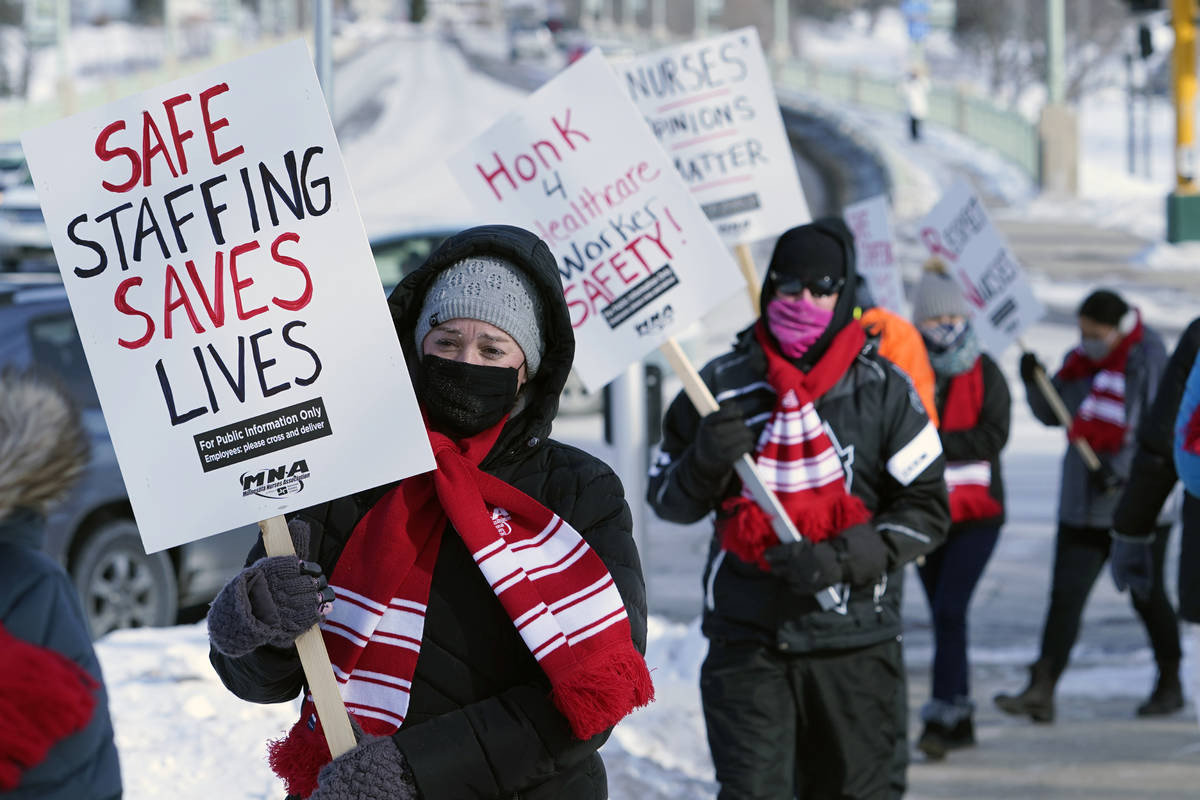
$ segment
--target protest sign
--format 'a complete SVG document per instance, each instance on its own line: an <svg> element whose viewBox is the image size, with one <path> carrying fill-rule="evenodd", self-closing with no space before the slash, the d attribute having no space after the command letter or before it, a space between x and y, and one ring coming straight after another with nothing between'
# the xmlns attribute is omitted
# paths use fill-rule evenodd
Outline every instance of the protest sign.
<svg viewBox="0 0 1200 800"><path fill-rule="evenodd" d="M575 369L589 391L595 391L741 288L742 282L723 243L651 134L599 51L593 51L527 98L519 110L505 117L451 160L450 170L483 214L536 232L549 245L557 260L577 345Z"/></svg>
<svg viewBox="0 0 1200 800"><path fill-rule="evenodd" d="M907 315L907 305L894 249L886 196L880 195L845 207L843 217L854 236L857 257L856 268L859 275L864 279L876 305L903 316Z"/></svg>
<svg viewBox="0 0 1200 800"><path fill-rule="evenodd" d="M775 235L812 219L796 171L793 153L783 124L770 73L755 27L748 27L714 37L670 47L616 63L621 82L726 244L730 246Z"/></svg>
<svg viewBox="0 0 1200 800"><path fill-rule="evenodd" d="M1044 308L1034 295L1014 254L992 223L981 201L964 181L958 180L921 223L921 238L931 256L941 259L962 290L972 317L972 323L984 349L996 358L1031 325L1044 315Z"/></svg>
<svg viewBox="0 0 1200 800"><path fill-rule="evenodd" d="M434 464L403 357L307 48L299 40L66 119L24 135L23 141L68 296L145 548L150 553L431 469Z"/></svg>

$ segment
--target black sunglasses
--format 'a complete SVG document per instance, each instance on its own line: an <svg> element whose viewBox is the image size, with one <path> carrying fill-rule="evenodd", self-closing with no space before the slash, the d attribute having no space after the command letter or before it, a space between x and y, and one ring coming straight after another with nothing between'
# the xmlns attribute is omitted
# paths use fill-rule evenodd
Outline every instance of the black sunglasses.
<svg viewBox="0 0 1200 800"><path fill-rule="evenodd" d="M828 275L817 278L805 279L789 275L782 275L772 270L771 277L775 284L775 289L777 293L797 295L807 288L814 297L826 297L840 292L844 286L845 278L835 278Z"/></svg>

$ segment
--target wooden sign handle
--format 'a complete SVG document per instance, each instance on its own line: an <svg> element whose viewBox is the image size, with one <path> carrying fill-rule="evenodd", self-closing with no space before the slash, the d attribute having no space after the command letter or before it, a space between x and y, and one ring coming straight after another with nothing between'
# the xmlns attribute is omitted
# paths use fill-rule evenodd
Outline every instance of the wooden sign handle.
<svg viewBox="0 0 1200 800"><path fill-rule="evenodd" d="M770 517L773 530L783 543L801 541L801 536L775 494L763 481L756 468L753 458L745 453L735 465L736 472L757 503ZM660 346L660 350L683 383L685 392L702 417L719 410L719 405L709 389L674 337L668 339ZM827 610L841 605L841 598L833 586L817 593L817 600L823 609Z"/></svg>
<svg viewBox="0 0 1200 800"><path fill-rule="evenodd" d="M1069 431L1072 422L1072 418L1063 401L1040 363L1034 371L1035 382L1043 394L1060 423ZM1070 439L1072 445L1075 446L1086 466L1089 470L1095 472L1101 468L1101 463L1095 452L1086 439L1080 438ZM1018 338L1018 344L1024 352L1030 352L1023 341Z"/></svg>
<svg viewBox="0 0 1200 800"><path fill-rule="evenodd" d="M332 754L335 758L354 748L357 741L341 697L319 626L315 625L296 639L296 645L314 703ZM296 555L285 518L281 515L259 522L266 551L269 556Z"/></svg>
<svg viewBox="0 0 1200 800"><path fill-rule="evenodd" d="M734 252L743 276L746 281L748 293L754 313L758 315L760 308L760 299L761 283L754 264L749 245L745 243L740 243L734 246Z"/></svg>

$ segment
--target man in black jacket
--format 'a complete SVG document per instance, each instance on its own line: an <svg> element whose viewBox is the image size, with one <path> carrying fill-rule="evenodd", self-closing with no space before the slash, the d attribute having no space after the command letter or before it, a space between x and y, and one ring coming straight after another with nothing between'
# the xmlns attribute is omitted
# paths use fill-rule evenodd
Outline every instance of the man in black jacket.
<svg viewBox="0 0 1200 800"><path fill-rule="evenodd" d="M1128 482L1114 514L1112 534L1113 541L1111 570L1118 589L1128 588L1136 596L1147 597L1163 583L1162 562L1154 557L1154 548L1165 549L1165 541L1156 541L1156 532L1167 535L1158 521L1162 511L1178 480L1174 458L1174 428L1187 380L1200 352L1200 321L1198 317L1182 334L1161 378L1153 404L1148 407L1138 427L1137 446ZM1182 530L1178 585L1180 617L1189 622L1200 623L1200 499L1185 491L1182 507ZM1183 695L1177 669L1163 669L1160 664L1160 672L1151 696L1138 710L1140 715L1155 715L1177 710L1183 706Z"/></svg>
<svg viewBox="0 0 1200 800"><path fill-rule="evenodd" d="M901 715L904 687L900 611L903 565L943 542L949 518L940 442L908 377L876 354L853 319L855 272L853 240L841 221L828 219L787 231L777 243L762 292L762 320L739 335L732 351L707 364L700 373L723 408L702 419L684 394L676 398L666 414L661 453L650 473L649 500L661 518L686 525L716 511L716 529L705 573L703 630L711 645L701 672L701 688L710 748L723 798L888 797L894 756L905 733ZM756 560L737 543L739 521L746 512L734 463L752 451L806 540L770 547ZM799 402L778 376L791 373L806 388L840 356L837 375ZM828 440L829 451L788 462L789 447L802 440L810 446ZM843 604L823 611L813 594L836 586ZM838 493L839 521L829 523L813 510L827 501ZM826 464L833 459L833 484L814 474L812 465ZM814 421L804 431L784 425L787 417Z"/></svg>
<svg viewBox="0 0 1200 800"><path fill-rule="evenodd" d="M551 685L459 535L444 535L436 560L404 724L390 737L408 769L401 786L375 786L372 797L435 800L470 798L602 800L608 796L604 766L598 753L610 730L580 741L551 698ZM521 271L540 297L540 365L523 387L518 403L479 468L546 506L576 530L611 575L627 613L634 647L643 652L646 644L646 596L639 558L632 537L632 521L619 479L597 458L547 438L574 355L574 341L555 261L545 244L531 233L506 226L483 226L450 238L394 290L389 302L406 359L412 370L421 362L414 341L424 302L441 274L466 259L501 259ZM240 698L259 703L289 702L306 688L296 649L265 644L235 658L215 646L209 656L224 684ZM395 484L318 505L294 515L291 526L311 529L306 555L330 577L358 523ZM311 580L305 596L313 610L318 584ZM251 565L264 555L261 541L246 561Z"/></svg>

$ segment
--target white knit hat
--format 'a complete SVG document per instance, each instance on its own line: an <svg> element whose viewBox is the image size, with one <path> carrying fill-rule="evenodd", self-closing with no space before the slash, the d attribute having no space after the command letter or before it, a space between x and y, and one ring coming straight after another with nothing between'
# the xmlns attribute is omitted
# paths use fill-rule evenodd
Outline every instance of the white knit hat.
<svg viewBox="0 0 1200 800"><path fill-rule="evenodd" d="M532 378L540 366L544 345L540 324L542 311L541 297L529 277L506 259L481 254L460 260L438 274L426 294L417 322L415 335L418 352L431 329L451 319L462 318L476 319L493 325L509 334L521 349L525 357L528 376Z"/></svg>

